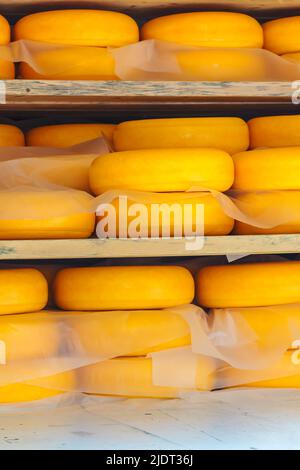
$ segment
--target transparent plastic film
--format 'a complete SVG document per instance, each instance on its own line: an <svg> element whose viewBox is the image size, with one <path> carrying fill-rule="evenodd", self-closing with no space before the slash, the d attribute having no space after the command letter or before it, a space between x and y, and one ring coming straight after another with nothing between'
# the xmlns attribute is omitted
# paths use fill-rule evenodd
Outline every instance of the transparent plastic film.
<svg viewBox="0 0 300 470"><path fill-rule="evenodd" d="M149 80L222 81L249 81L296 80L299 76L299 66L264 49L230 48L211 48L188 47L173 43L155 40L146 40L126 46L115 48L110 48L56 45L25 40L21 40L0 48L0 60L16 62L21 62L19 73L22 78L29 78L99 80Z"/></svg>

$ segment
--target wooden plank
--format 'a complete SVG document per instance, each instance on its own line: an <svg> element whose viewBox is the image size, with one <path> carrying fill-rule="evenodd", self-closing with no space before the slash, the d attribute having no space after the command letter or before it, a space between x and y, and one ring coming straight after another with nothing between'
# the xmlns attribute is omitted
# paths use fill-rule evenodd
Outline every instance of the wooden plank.
<svg viewBox="0 0 300 470"><path fill-rule="evenodd" d="M169 9L184 10L215 9L219 8L226 9L230 9L242 11L280 10L300 8L300 0L215 0L211 2L208 0L0 0L0 11L11 14L21 14L39 10L76 7L79 8L102 8L123 11L128 11L141 10L164 10Z"/></svg>
<svg viewBox="0 0 300 470"><path fill-rule="evenodd" d="M112 107L124 107L160 104L165 107L181 105L197 106L209 103L219 104L228 103L249 103L253 104L284 103L291 103L292 95L295 90L290 82L208 82L138 81L59 81L18 80L3 81L6 89L5 96L5 103L0 104L0 110L10 110L51 109L55 110L70 109L77 111L99 109L103 106Z"/></svg>
<svg viewBox="0 0 300 470"><path fill-rule="evenodd" d="M158 257L164 257L225 255L229 254L240 255L255 254L300 253L300 234L296 235L267 235L245 236L227 236L205 237L203 249L194 250L186 250L186 240L171 239L123 240L114 239L106 240L95 239L75 240L20 240L0 241L0 260L58 259L117 258Z"/></svg>

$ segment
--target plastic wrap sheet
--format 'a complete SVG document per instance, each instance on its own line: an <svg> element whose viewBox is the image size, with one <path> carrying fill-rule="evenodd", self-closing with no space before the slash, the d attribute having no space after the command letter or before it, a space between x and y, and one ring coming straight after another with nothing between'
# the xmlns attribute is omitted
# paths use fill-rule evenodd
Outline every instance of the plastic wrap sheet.
<svg viewBox="0 0 300 470"><path fill-rule="evenodd" d="M213 48L205 48L187 47L163 41L151 40L142 41L128 46L113 49L52 45L33 41L21 40L0 48L0 60L26 63L40 76L57 79L60 75L71 78L92 79L153 80L172 80L233 81L252 81L297 80L299 76L299 66L263 49ZM68 49L68 60L62 56L55 61L55 53ZM96 66L97 60L102 61L103 67ZM89 53L93 55L92 59L88 60ZM96 50L99 54L99 59L95 54Z"/></svg>

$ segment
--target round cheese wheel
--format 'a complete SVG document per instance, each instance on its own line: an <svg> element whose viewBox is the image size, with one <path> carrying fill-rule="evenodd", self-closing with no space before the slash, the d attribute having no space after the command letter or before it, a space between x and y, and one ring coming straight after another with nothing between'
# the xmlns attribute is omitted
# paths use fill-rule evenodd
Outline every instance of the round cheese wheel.
<svg viewBox="0 0 300 470"><path fill-rule="evenodd" d="M165 310L139 310L127 311L78 312L68 312L68 325L70 325L73 339L72 344L80 344L80 348L88 355L96 357L137 356L147 355L148 353L172 348L187 346L191 344L190 331L189 326L182 316L171 311Z"/></svg>
<svg viewBox="0 0 300 470"><path fill-rule="evenodd" d="M300 63L300 52L296 52L294 53L290 53L281 55L282 58L291 62L298 64Z"/></svg>
<svg viewBox="0 0 300 470"><path fill-rule="evenodd" d="M254 118L248 121L250 136L250 147L253 149L261 147L279 147L300 146L300 115L287 115L285 116L270 116Z"/></svg>
<svg viewBox="0 0 300 470"><path fill-rule="evenodd" d="M0 146L24 146L25 144L25 140L23 132L17 127L12 125L2 124L0 124Z"/></svg>
<svg viewBox="0 0 300 470"><path fill-rule="evenodd" d="M31 380L24 383L18 383L0 386L0 404L7 404L37 401L56 396L66 392L74 390L75 386L75 376L74 372L68 372L41 378L35 380Z"/></svg>
<svg viewBox="0 0 300 470"><path fill-rule="evenodd" d="M209 193L205 192L191 193L158 193L154 195L149 195L146 199L140 198L138 202L128 199L124 207L118 198L112 202L115 212L116 217L109 223L109 215L104 209L102 215L96 217L98 234L105 236L107 233L107 224L111 223L113 231L112 237L132 237L133 229L136 236L147 237L177 236L181 237L208 235L227 235L232 231L234 224L234 220L225 213L216 198Z"/></svg>
<svg viewBox="0 0 300 470"><path fill-rule="evenodd" d="M19 70L20 77L25 79L68 80L119 80L115 73L115 61L111 53L106 48L88 47L79 46L52 48L47 48L36 50L32 53L33 62L31 64L24 62L20 63Z"/></svg>
<svg viewBox="0 0 300 470"><path fill-rule="evenodd" d="M161 17L151 20L144 24L141 30L141 36L142 40L151 39L164 40L189 46L214 47L261 48L263 45L263 33L262 28L258 22L253 18L247 15L239 13L223 12L193 12L191 13L181 13Z"/></svg>
<svg viewBox="0 0 300 470"><path fill-rule="evenodd" d="M9 44L11 35L10 26L7 20L1 15L0 16L0 46Z"/></svg>
<svg viewBox="0 0 300 470"><path fill-rule="evenodd" d="M17 362L22 364L22 361L30 361L54 357L58 355L60 339L58 325L54 315L49 310L36 313L30 313L5 316L0 316L0 352L1 362L10 365ZM25 363L23 373L26 365Z"/></svg>
<svg viewBox="0 0 300 470"><path fill-rule="evenodd" d="M82 368L78 370L81 390L87 393L133 397L166 398L174 398L178 397L181 390L173 386L165 386L155 385L153 378L153 366L151 358L137 357L139 358L118 358L107 361L103 361L94 365ZM208 390L212 388L214 380L213 376L214 366L214 361L208 357L202 356L197 362L195 382L195 389ZM177 368L177 374L183 373Z"/></svg>
<svg viewBox="0 0 300 470"><path fill-rule="evenodd" d="M269 80L270 74L267 58L259 51L251 49L233 49L229 48L225 49L217 49L208 48L197 50L184 50L175 52L176 60L185 80L214 81L264 81Z"/></svg>
<svg viewBox="0 0 300 470"><path fill-rule="evenodd" d="M90 167L90 187L94 194L98 195L111 189L168 192L185 191L197 186L203 189L213 189L226 192L233 184L234 172L232 159L229 154L221 150L196 148L182 148L180 149L153 149L118 152L103 155L95 160Z"/></svg>
<svg viewBox="0 0 300 470"><path fill-rule="evenodd" d="M137 42L139 38L139 31L136 22L129 16L118 12L83 9L76 10L62 10L42 12L29 15L22 18L14 25L14 40L20 40L22 39L55 44L85 46L110 46L117 47Z"/></svg>
<svg viewBox="0 0 300 470"><path fill-rule="evenodd" d="M42 273L36 269L0 269L0 315L38 311L43 309L46 305L48 300L48 285L46 280Z"/></svg>
<svg viewBox="0 0 300 470"><path fill-rule="evenodd" d="M48 239L71 238L87 238L94 232L95 219L95 215L91 210L91 205L92 197L85 193L80 191L70 190L54 190L34 191L18 190L16 191L0 191L0 239Z"/></svg>
<svg viewBox="0 0 300 470"><path fill-rule="evenodd" d="M233 187L234 189L250 191L259 190L296 190L300 189L300 146L298 147L288 147L265 149L259 149L246 152L242 152L234 155L233 158L235 170L235 174Z"/></svg>
<svg viewBox="0 0 300 470"><path fill-rule="evenodd" d="M231 154L247 150L249 145L249 134L247 124L240 118L231 117L203 118L198 118L149 119L145 120L123 122L117 126L113 136L114 146L117 151L160 148L171 148L198 147L215 148L223 150Z"/></svg>
<svg viewBox="0 0 300 470"><path fill-rule="evenodd" d="M273 191L269 192L246 193L235 196L235 200L242 205L246 214L252 217L263 220L271 220L274 226L270 228L261 228L236 220L235 223L234 233L240 235L265 234L279 234L300 233L300 191Z"/></svg>
<svg viewBox="0 0 300 470"><path fill-rule="evenodd" d="M72 146L104 136L110 141L112 140L113 133L116 126L112 124L62 124L58 125L50 125L39 127L29 130L26 134L26 142L28 146L51 147L63 148ZM1 125L0 127L0 133L1 131Z"/></svg>
<svg viewBox="0 0 300 470"><path fill-rule="evenodd" d="M11 62L0 59L0 78L1 80L5 80L14 79L15 77L15 67L13 63Z"/></svg>
<svg viewBox="0 0 300 470"><path fill-rule="evenodd" d="M300 16L290 17L282 18L270 21L263 24L264 40L264 48L273 52L279 55L292 52L300 52Z"/></svg>
<svg viewBox="0 0 300 470"><path fill-rule="evenodd" d="M102 267L68 268L61 271L57 274L54 284L55 301L58 307L67 310L107 310L148 309L163 308L190 303L194 297L194 281L190 272L183 267L155 266L122 266L118 267Z"/></svg>
<svg viewBox="0 0 300 470"><path fill-rule="evenodd" d="M300 262L294 261L289 262L252 263L248 264L217 266L208 266L201 269L198 274L197 279L197 296L199 304L205 307L218 308L262 306L287 304L300 302L300 286L299 282L300 268Z"/></svg>

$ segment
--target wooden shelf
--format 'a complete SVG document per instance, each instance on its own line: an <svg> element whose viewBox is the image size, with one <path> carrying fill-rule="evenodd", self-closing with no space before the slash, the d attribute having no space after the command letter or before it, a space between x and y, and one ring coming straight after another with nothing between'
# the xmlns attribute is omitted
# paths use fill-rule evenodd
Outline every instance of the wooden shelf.
<svg viewBox="0 0 300 470"><path fill-rule="evenodd" d="M256 236L227 236L205 237L204 247L199 250L186 250L185 240L168 239L152 240L105 240L95 239L73 240L26 240L0 241L0 260L58 259L121 258L154 257L207 256L232 254L236 255L300 253L300 235L258 235Z"/></svg>
<svg viewBox="0 0 300 470"><path fill-rule="evenodd" d="M135 10L164 10L168 9L183 10L220 9L229 9L241 11L282 10L300 8L300 4L299 0L216 0L212 1L206 0L0 0L0 6L1 12L12 14L28 13L28 12L48 9L67 8L75 7L80 8L102 8L129 12L133 15Z"/></svg>
<svg viewBox="0 0 300 470"><path fill-rule="evenodd" d="M72 109L72 111L97 110L105 108L123 108L160 106L166 108L174 107L179 105L193 107L209 104L228 106L240 103L247 105L278 104L282 103L291 104L293 90L291 82L196 82L150 81L145 82L117 81L47 81L25 80L8 80L4 82L6 90L6 102L0 105L0 111L23 110L55 110Z"/></svg>

